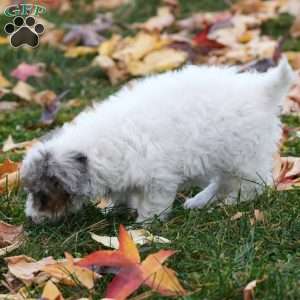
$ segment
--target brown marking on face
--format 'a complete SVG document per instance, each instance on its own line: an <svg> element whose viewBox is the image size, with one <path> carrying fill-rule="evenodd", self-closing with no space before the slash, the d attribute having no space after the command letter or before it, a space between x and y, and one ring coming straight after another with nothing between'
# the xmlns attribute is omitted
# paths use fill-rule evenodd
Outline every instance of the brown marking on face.
<svg viewBox="0 0 300 300"><path fill-rule="evenodd" d="M53 215L60 215L64 214L69 206L71 206L71 195L62 188L55 180L52 184L48 185L47 191L41 191L34 193L33 198L33 205L36 210L45 213Z"/></svg>

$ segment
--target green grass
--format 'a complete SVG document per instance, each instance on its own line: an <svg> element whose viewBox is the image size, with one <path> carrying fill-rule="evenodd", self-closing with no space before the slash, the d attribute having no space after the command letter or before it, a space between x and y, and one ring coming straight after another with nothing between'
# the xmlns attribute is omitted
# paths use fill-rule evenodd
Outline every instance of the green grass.
<svg viewBox="0 0 300 300"><path fill-rule="evenodd" d="M256 288L256 299L272 300L300 299L300 191L277 193L269 189L253 202L229 206L216 206L214 210L210 208L192 211L184 211L181 207L181 202L177 199L171 218L163 224L157 220L151 224L150 229L154 234L158 234L172 240L171 248L177 251L176 255L169 260L169 265L176 270L181 281L191 295L177 299L242 299L242 290L249 281L256 279L264 279ZM85 68L92 62L92 57L73 59L65 58L62 52L49 47L41 47L34 51L14 50L7 46L0 46L0 69L8 79L11 70L23 61L30 63L43 62L47 65L47 78L28 80L37 90L51 89L58 93L68 89L70 93L67 98L80 98L82 105L79 109L62 109L54 125L49 128L34 128L40 116L40 107L25 103L14 113L0 114L0 146L10 133L17 142L39 137L52 128L58 126L71 119L82 109L96 99L103 99L115 91L119 87L112 87L103 73L96 68ZM67 218L58 224L31 225L24 216L25 193L21 190L0 198L0 219L15 224L24 224L27 235L26 243L10 255L26 254L36 259L51 255L57 258L62 258L65 250L77 257L82 256L102 247L90 238L89 231L101 234L117 235L118 224L136 226L126 213L122 215L115 211L104 217L91 203L87 208L76 215ZM160 1L156 0L145 1L135 0L133 4L116 12L119 23L130 23L144 20L155 13L156 8ZM181 0L183 17L199 10L214 10L226 8L224 0ZM58 24L65 22L88 22L93 16L75 10L62 17L54 13L48 15L49 20ZM283 35L290 26L290 17L285 15L279 19L264 25L265 32L275 36ZM59 285L65 296L73 299L89 295L86 290L79 288L69 288ZM300 140L296 137L286 143L284 154L300 156ZM108 276L99 281L93 299L100 299L111 277ZM259 209L265 213L265 221L252 226L249 219L253 217L254 209ZM143 257L167 246L157 244L140 248ZM300 120L296 117L284 117L283 121L290 127L300 127ZM22 159L19 154L10 153L0 154L0 161L7 157L17 160ZM289 49L296 50L300 48L300 43L296 40L289 40ZM230 218L239 210L245 214L240 220L231 221ZM4 274L7 270L4 260L0 258L0 274ZM30 289L32 296L40 295L40 288ZM160 295L154 294L150 299L163 299ZM0 26L7 22L1 16ZM5 292L4 287L0 285L0 294ZM13 96L7 100L16 100ZM77 6L79 1L74 1Z"/></svg>

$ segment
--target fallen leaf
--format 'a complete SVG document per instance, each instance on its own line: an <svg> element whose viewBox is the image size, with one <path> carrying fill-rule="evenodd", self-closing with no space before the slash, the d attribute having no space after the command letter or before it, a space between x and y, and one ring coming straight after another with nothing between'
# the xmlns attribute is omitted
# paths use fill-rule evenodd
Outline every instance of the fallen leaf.
<svg viewBox="0 0 300 300"><path fill-rule="evenodd" d="M230 219L231 221L232 219L232 221L241 219L244 214L242 212L238 212L234 214Z"/></svg>
<svg viewBox="0 0 300 300"><path fill-rule="evenodd" d="M0 112L4 112L13 111L18 107L18 103L14 101L0 101Z"/></svg>
<svg viewBox="0 0 300 300"><path fill-rule="evenodd" d="M290 30L290 33L293 38L299 38L300 36L300 16L298 15L293 24Z"/></svg>
<svg viewBox="0 0 300 300"><path fill-rule="evenodd" d="M3 164L0 165L0 194L10 190L18 186L19 186L20 182L19 170L20 164L16 163L13 162L9 160L5 160ZM1 242L1 237L0 240Z"/></svg>
<svg viewBox="0 0 300 300"><path fill-rule="evenodd" d="M144 229L140 229L136 230L129 230L128 233L135 244L142 245L144 245L150 243L171 243L171 241L165 238L158 236L153 235L148 231ZM93 233L91 233L91 238L97 242L103 244L104 246L116 249L120 248L119 247L119 242L117 237L104 236L100 236Z"/></svg>
<svg viewBox="0 0 300 300"><path fill-rule="evenodd" d="M92 289L97 278L101 277L88 269L75 265L73 257L69 253L65 253L66 258L66 262L61 262L54 264L49 265L49 264L42 267L43 271L60 282L65 283L63 284L74 286L80 284L84 286L88 289Z"/></svg>
<svg viewBox="0 0 300 300"><path fill-rule="evenodd" d="M61 293L56 286L50 279L46 284L43 290L42 297L41 295L41 299L46 300L64 300L64 299Z"/></svg>
<svg viewBox="0 0 300 300"><path fill-rule="evenodd" d="M65 55L65 57L73 58L82 57L88 55L97 53L97 49L92 47L80 46L76 47L71 47L67 49L64 55Z"/></svg>
<svg viewBox="0 0 300 300"><path fill-rule="evenodd" d="M2 221L0 221L0 256L3 256L16 249L23 243L24 237L24 233L23 226L17 226L8 224Z"/></svg>
<svg viewBox="0 0 300 300"><path fill-rule="evenodd" d="M133 24L133 28L141 29L152 32L150 31L161 31L166 28L170 26L174 23L175 19L175 16L173 15L171 7L167 6L163 6L165 7L159 7L156 16L152 17L145 22L143 23L139 23Z"/></svg>
<svg viewBox="0 0 300 300"><path fill-rule="evenodd" d="M28 81L26 80L30 77L40 77L44 76L44 70L43 72L44 66L44 64L35 64L31 65L26 63L21 63L19 66L12 71L11 72L11 76L12 76L22 81Z"/></svg>
<svg viewBox="0 0 300 300"><path fill-rule="evenodd" d="M95 66L99 66L107 75L112 85L116 85L120 82L124 81L128 78L129 74L127 70L119 66L114 60L107 56L101 55L99 55L94 59L93 64Z"/></svg>
<svg viewBox="0 0 300 300"><path fill-rule="evenodd" d="M246 286L243 291L243 300L254 300L254 290L256 287L257 282L258 281L254 280L250 282L246 285Z"/></svg>
<svg viewBox="0 0 300 300"><path fill-rule="evenodd" d="M206 28L202 31L197 34L193 39L194 44L198 47L202 49L207 52L212 50L215 49L221 49L225 47L224 45L220 43L215 40L208 37L209 32L210 30L210 26L206 26Z"/></svg>
<svg viewBox="0 0 300 300"><path fill-rule="evenodd" d="M33 100L38 104L42 106L49 105L51 105L55 100L57 96L53 91L49 90L45 90L35 94Z"/></svg>
<svg viewBox="0 0 300 300"><path fill-rule="evenodd" d="M275 157L275 162L274 164L275 166L273 170L273 176L275 184L275 186L278 191L287 190L293 189L295 187L299 187L300 185L300 158L296 157L280 157L278 155L276 159Z"/></svg>
<svg viewBox="0 0 300 300"><path fill-rule="evenodd" d="M294 16L299 16L300 12L300 2L297 0L283 0L279 10L280 13L288 13Z"/></svg>
<svg viewBox="0 0 300 300"><path fill-rule="evenodd" d="M7 37L0 36L0 45L5 45L9 44L9 41Z"/></svg>
<svg viewBox="0 0 300 300"><path fill-rule="evenodd" d="M74 25L69 25L70 30L65 36L62 43L69 44L81 44L84 46L93 47L100 46L98 45L106 39L99 33L106 31L112 26L113 22L112 15L110 14L99 14L93 22L88 24Z"/></svg>
<svg viewBox="0 0 300 300"><path fill-rule="evenodd" d="M255 209L254 212L255 221L258 222L264 222L265 220L264 213L258 209Z"/></svg>
<svg viewBox="0 0 300 300"><path fill-rule="evenodd" d="M289 51L284 53L286 56L289 62L293 68L295 70L296 70L300 69L300 52L293 51Z"/></svg>
<svg viewBox="0 0 300 300"><path fill-rule="evenodd" d="M156 34L152 34L143 32L139 32L136 36L132 37L128 37L122 40L118 45L118 49L112 54L112 58L123 61L123 62L127 63L132 61L136 61L144 57L149 53L155 50L158 50L170 43L168 39L163 39L160 35Z"/></svg>
<svg viewBox="0 0 300 300"><path fill-rule="evenodd" d="M25 300L23 299L30 300L36 300L31 298L30 299L28 291L23 287L22 289L21 287L17 293L9 294L0 294L0 300Z"/></svg>
<svg viewBox="0 0 300 300"><path fill-rule="evenodd" d="M144 283L160 293L164 295L185 295L186 291L182 287L177 279L175 272L172 270L163 266L162 265L166 259L176 252L169 250L162 250L154 254L149 255L142 263L137 248L137 247L124 227L120 224L119 239L120 246L118 250L112 251L97 251L89 255L77 263L79 266L86 267L98 267L111 266L120 268L120 270L108 286L105 297L120 300L126 299L130 295ZM155 279L157 275L160 280L160 285Z"/></svg>
<svg viewBox="0 0 300 300"><path fill-rule="evenodd" d="M11 83L5 78L1 72L0 73L0 88L7 88L11 86Z"/></svg>
<svg viewBox="0 0 300 300"><path fill-rule="evenodd" d="M145 75L162 72L174 69L181 66L187 60L188 56L186 52L170 48L166 48L154 51L145 56L145 58L141 61L132 61L128 62L128 69L129 73L135 76Z"/></svg>
<svg viewBox="0 0 300 300"><path fill-rule="evenodd" d="M12 89L12 93L20 98L25 100L28 101L32 101L34 96L35 90L32 86L22 81L18 81L18 82L14 88Z"/></svg>
<svg viewBox="0 0 300 300"><path fill-rule="evenodd" d="M0 165L0 178L10 173L18 171L20 167L20 163L17 163L8 159L7 159L1 164Z"/></svg>
<svg viewBox="0 0 300 300"><path fill-rule="evenodd" d="M61 106L61 101L69 92L69 90L67 90L56 96L54 92L50 91L45 91L40 95L40 99L39 100L43 107L43 110L42 115L40 119L40 124L42 125L46 125L46 126L50 125L54 122L58 112Z"/></svg>
<svg viewBox="0 0 300 300"><path fill-rule="evenodd" d="M129 0L108 0L110 1L104 0L94 0L93 5L94 9L111 10L113 10L120 7L121 6L129 3L131 1Z"/></svg>
<svg viewBox="0 0 300 300"><path fill-rule="evenodd" d="M33 283L41 283L46 281L49 279L49 275L42 271L43 267L47 265L51 265L57 262L51 257L44 258L40 261L36 261L32 258L24 255L14 256L5 258L5 260L7 263L8 269L11 274L23 282L26 286L30 286Z"/></svg>
<svg viewBox="0 0 300 300"><path fill-rule="evenodd" d="M101 44L98 49L99 54L103 56L111 56L115 50L115 48L116 50L118 45L122 40L122 36L117 34L114 34L111 38L107 40L102 43Z"/></svg>
<svg viewBox="0 0 300 300"><path fill-rule="evenodd" d="M41 44L48 44L52 46L53 47L63 48L62 45L62 41L64 37L64 31L60 29L55 29L51 30L48 30L41 36L40 41Z"/></svg>
<svg viewBox="0 0 300 300"><path fill-rule="evenodd" d="M256 287L257 283L263 282L265 279L266 278L262 278L264 279L254 280L248 283L245 287L243 291L243 300L254 300L254 290Z"/></svg>
<svg viewBox="0 0 300 300"><path fill-rule="evenodd" d="M70 100L64 104L64 108L68 108L66 109L73 108L78 108L82 106L83 105L83 101L81 99L75 98Z"/></svg>
<svg viewBox="0 0 300 300"><path fill-rule="evenodd" d="M31 148L36 142L37 144L37 140L33 140L17 143L15 143L11 135L9 135L7 139L4 141L2 149L3 152L6 152L14 150L27 150Z"/></svg>

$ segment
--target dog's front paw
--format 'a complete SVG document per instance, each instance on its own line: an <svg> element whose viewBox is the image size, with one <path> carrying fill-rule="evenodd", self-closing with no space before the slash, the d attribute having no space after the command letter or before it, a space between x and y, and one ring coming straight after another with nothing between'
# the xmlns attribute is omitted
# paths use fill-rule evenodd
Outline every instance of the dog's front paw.
<svg viewBox="0 0 300 300"><path fill-rule="evenodd" d="M200 206L198 202L194 197L192 198L188 198L183 205L184 209L190 209L201 208L206 204L201 205Z"/></svg>

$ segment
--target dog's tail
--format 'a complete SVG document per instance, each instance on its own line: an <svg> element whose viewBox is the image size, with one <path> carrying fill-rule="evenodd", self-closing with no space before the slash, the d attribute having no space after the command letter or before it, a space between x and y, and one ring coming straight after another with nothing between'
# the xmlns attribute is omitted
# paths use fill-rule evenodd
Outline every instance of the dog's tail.
<svg viewBox="0 0 300 300"><path fill-rule="evenodd" d="M280 62L277 67L271 69L266 73L263 75L265 76L267 92L270 97L272 101L279 102L281 101L283 97L285 97L294 80L295 80L295 74L293 71L286 58L282 58Z"/></svg>

